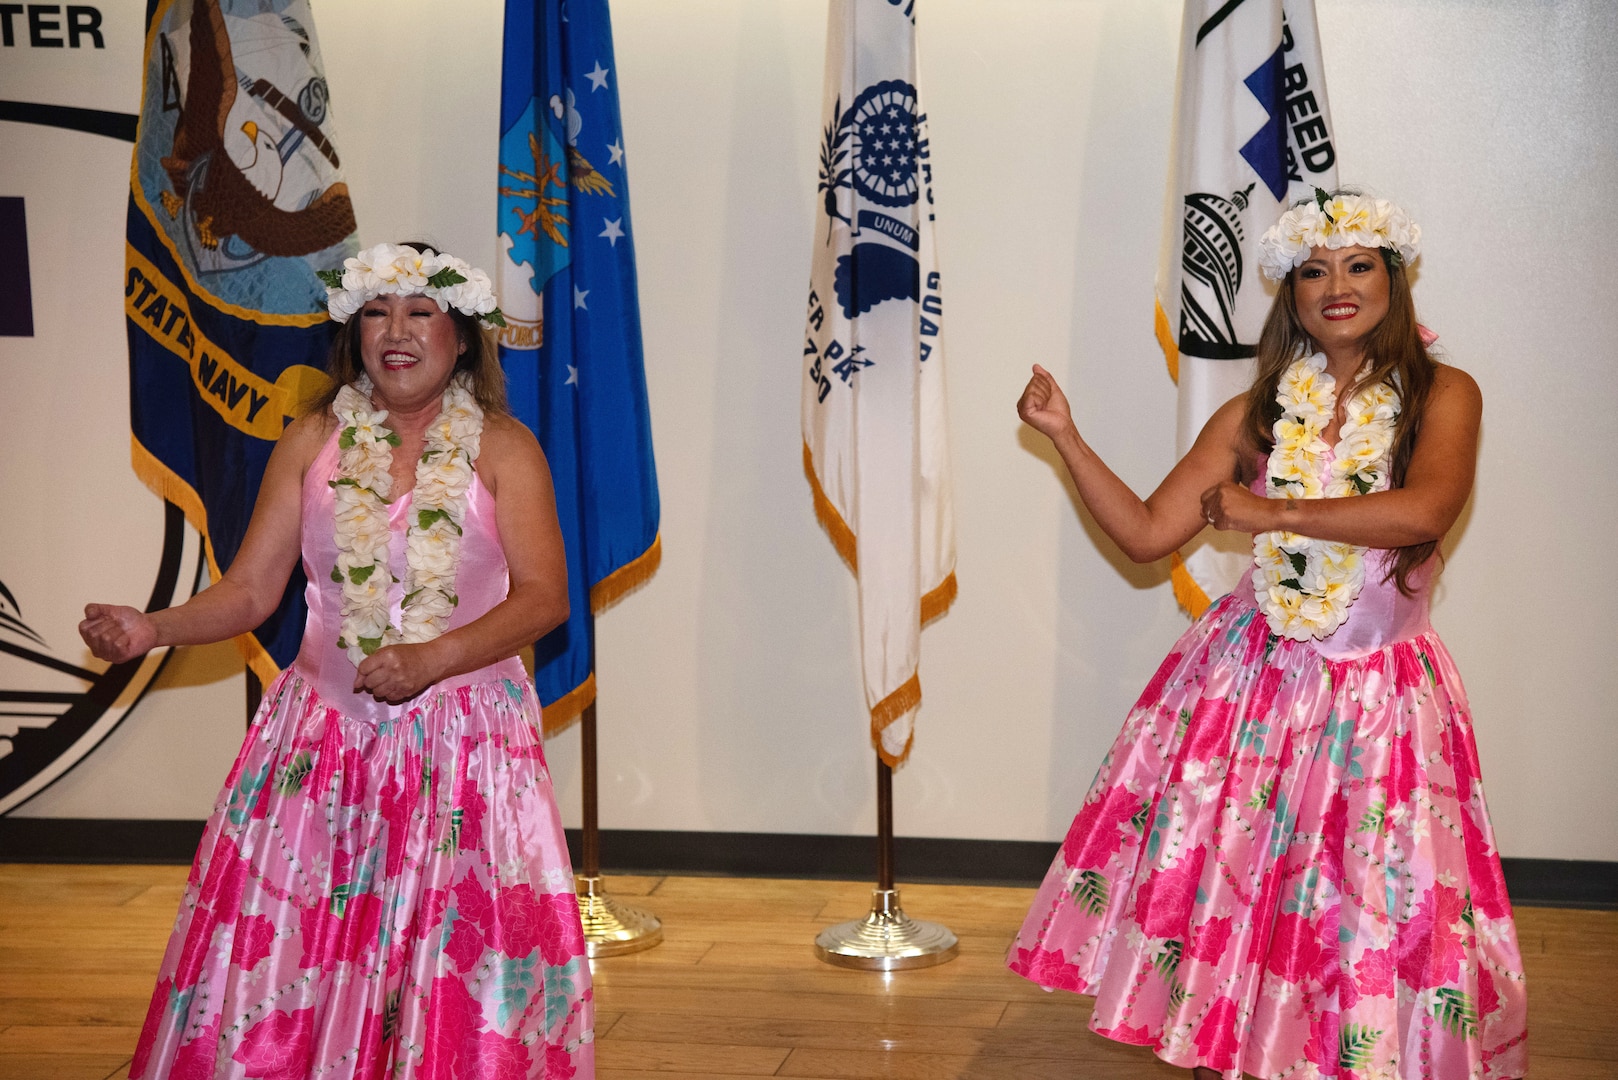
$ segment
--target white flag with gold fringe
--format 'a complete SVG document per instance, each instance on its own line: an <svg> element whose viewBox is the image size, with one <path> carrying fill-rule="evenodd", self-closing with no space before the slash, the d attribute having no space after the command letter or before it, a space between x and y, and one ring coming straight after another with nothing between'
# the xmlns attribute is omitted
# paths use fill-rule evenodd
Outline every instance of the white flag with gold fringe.
<svg viewBox="0 0 1618 1080"><path fill-rule="evenodd" d="M913 0L831 0L814 250L803 362L802 420L805 464L818 516L858 580L858 604L865 693L875 748L889 766L903 762L912 747L914 714L920 702L920 626L945 611L955 595L955 548L945 400L942 302L936 249L927 126L918 91Z"/></svg>
<svg viewBox="0 0 1618 1080"><path fill-rule="evenodd" d="M1255 257L1259 238L1289 204L1337 185L1336 157L1313 0L1186 0L1183 17L1173 146L1157 287L1156 332L1178 388L1176 450L1183 456L1213 412L1252 383L1252 359L1273 294L1257 271ZM1203 532L1174 558L1174 590L1181 604L1194 616L1235 586L1252 561L1250 541L1239 534Z"/></svg>

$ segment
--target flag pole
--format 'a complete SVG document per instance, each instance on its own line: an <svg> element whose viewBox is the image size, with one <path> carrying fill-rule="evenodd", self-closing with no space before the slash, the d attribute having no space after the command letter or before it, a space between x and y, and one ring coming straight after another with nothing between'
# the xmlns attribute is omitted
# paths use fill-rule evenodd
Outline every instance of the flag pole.
<svg viewBox="0 0 1618 1080"><path fill-rule="evenodd" d="M887 971L934 966L954 959L958 950L957 936L944 925L911 919L903 911L894 878L892 793L892 768L877 755L877 887L873 890L871 910L864 918L834 925L821 932L815 940L815 954L824 962L846 968Z"/></svg>
<svg viewBox="0 0 1618 1080"><path fill-rule="evenodd" d="M575 875L575 885L586 944L586 954L591 958L632 953L652 948L663 941L660 919L653 914L623 903L607 894L600 867L598 799L597 710L594 699L584 708L580 721L581 743L582 816L580 868ZM594 654L594 620L592 615L588 619L592 658Z"/></svg>

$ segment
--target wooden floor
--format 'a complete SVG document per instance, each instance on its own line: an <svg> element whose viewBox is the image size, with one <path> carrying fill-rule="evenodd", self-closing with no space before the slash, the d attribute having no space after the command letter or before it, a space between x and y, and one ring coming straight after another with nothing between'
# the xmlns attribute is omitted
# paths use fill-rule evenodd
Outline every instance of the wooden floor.
<svg viewBox="0 0 1618 1080"><path fill-rule="evenodd" d="M911 885L903 891L909 913L948 924L961 938L960 957L942 967L887 975L836 970L813 959L810 942L823 925L864 914L870 885L819 881L609 877L610 892L653 910L665 921L666 942L650 952L595 962L599 1080L701 1080L771 1076L805 1078L1165 1080L1187 1074L1086 1032L1087 1003L1071 995L1046 993L1003 970L1001 957L1033 894L1030 889ZM0 1078L7 1080L104 1080L125 1075L185 877L184 867L0 866ZM1542 1080L1617 1078L1618 1008L1611 978L1618 958L1618 913L1520 908L1518 922L1530 983L1533 1076Z"/></svg>

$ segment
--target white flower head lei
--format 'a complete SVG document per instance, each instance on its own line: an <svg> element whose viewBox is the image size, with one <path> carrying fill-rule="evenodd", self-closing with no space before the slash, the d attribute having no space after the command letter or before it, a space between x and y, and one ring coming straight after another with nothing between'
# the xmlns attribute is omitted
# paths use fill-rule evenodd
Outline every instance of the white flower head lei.
<svg viewBox="0 0 1618 1080"><path fill-rule="evenodd" d="M469 488L479 450L484 417L473 393L470 372L454 374L443 395L441 411L424 432L424 449L417 463L406 541L407 566L399 627L390 622L389 514L392 451L401 441L384 423L389 413L375 408L371 398L373 386L367 374L340 389L332 407L339 425L337 478L333 479L337 557L330 577L342 587L340 634L337 643L355 664L386 644L429 642L443 633L459 600L454 588L460 557ZM340 322L376 295L426 293L445 311L450 304L467 314L481 314L485 324L503 324L485 273L449 256L380 244L347 261L341 276L375 273L378 264L391 274L385 289L363 281L350 288L328 290L333 318ZM457 281L441 276L452 271Z"/></svg>
<svg viewBox="0 0 1618 1080"><path fill-rule="evenodd" d="M1421 230L1400 207L1390 201L1356 193L1330 194L1316 187L1314 197L1289 208L1259 241L1257 263L1265 276L1278 282L1308 259L1312 248L1338 249L1355 246L1385 249L1392 265L1409 265L1419 257Z"/></svg>
<svg viewBox="0 0 1618 1080"><path fill-rule="evenodd" d="M489 275L458 258L426 248L419 250L411 246L382 243L360 252L356 256L345 260L343 270L317 270L317 275L327 288L328 311L332 320L343 324L368 301L383 295L424 295L435 301L444 313L453 307L466 316L476 317L484 327L503 327L507 324L497 304Z"/></svg>

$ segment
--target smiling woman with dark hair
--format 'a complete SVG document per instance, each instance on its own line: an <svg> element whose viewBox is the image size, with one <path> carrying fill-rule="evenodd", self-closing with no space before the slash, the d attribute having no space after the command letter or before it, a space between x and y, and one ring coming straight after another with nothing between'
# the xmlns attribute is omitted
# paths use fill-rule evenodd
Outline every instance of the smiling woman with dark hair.
<svg viewBox="0 0 1618 1080"><path fill-rule="evenodd" d="M1419 253L1420 230L1393 204L1354 193L1320 194L1289 210L1259 244L1259 266L1281 285L1262 334L1253 389L1223 405L1158 489L1143 501L1115 476L1077 433L1065 395L1038 365L1017 406L1024 421L1053 440L1096 523L1135 561L1153 561L1179 548L1206 526L1255 534L1252 573L1185 632L1129 714L1040 890L1008 959L1013 970L1042 985L1095 996L1092 1029L1196 1072L1198 1078L1354 1076L1360 1080L1514 1080L1526 1074L1526 992L1511 913L1483 795L1469 712L1457 669L1427 619L1438 546L1469 498L1476 462L1482 395L1468 374L1432 359L1417 322L1406 270Z"/></svg>
<svg viewBox="0 0 1618 1080"><path fill-rule="evenodd" d="M271 457L243 546L221 580L179 608L147 614L132 608L90 604L80 631L96 656L118 663L158 646L213 642L251 630L272 610L301 558L309 616L299 657L269 688L209 821L134 1058L130 1077L593 1076L591 980L568 856L540 741L540 705L516 652L566 620L568 605L563 549L547 465L534 436L507 413L490 327L501 320L486 274L427 247L377 245L327 275L330 314L344 325L332 350L333 392L285 431Z"/></svg>

